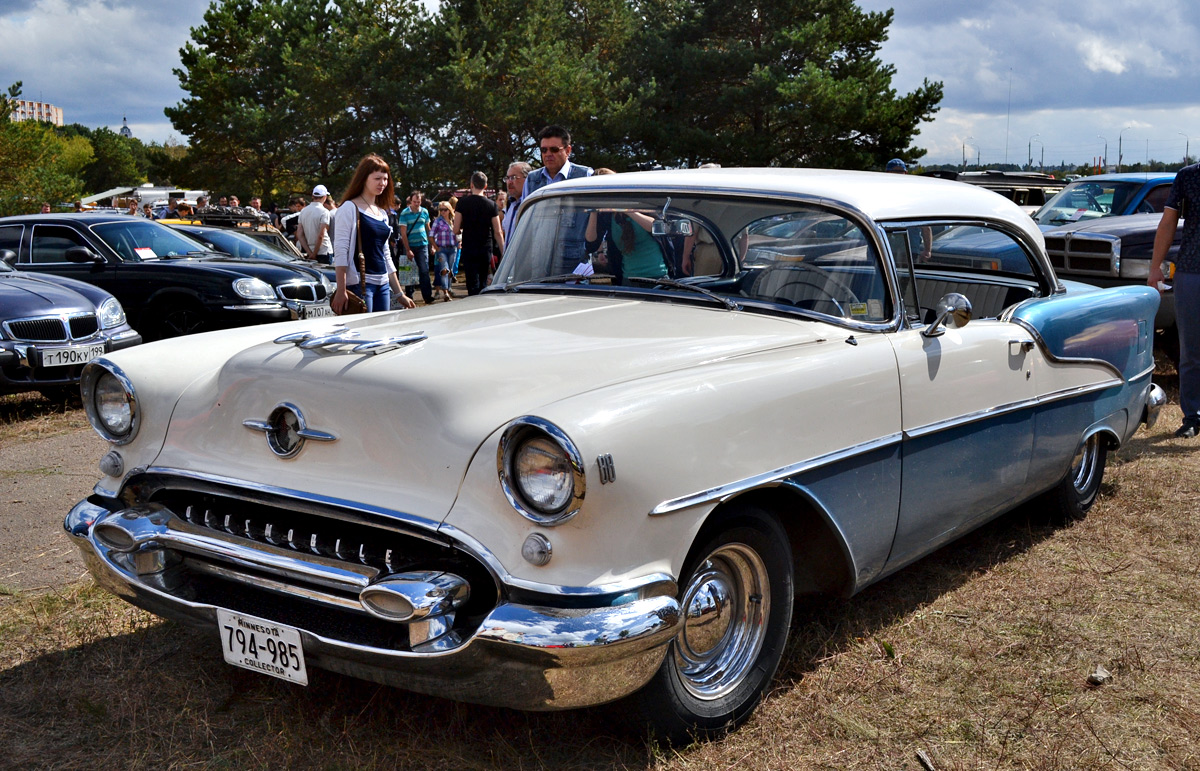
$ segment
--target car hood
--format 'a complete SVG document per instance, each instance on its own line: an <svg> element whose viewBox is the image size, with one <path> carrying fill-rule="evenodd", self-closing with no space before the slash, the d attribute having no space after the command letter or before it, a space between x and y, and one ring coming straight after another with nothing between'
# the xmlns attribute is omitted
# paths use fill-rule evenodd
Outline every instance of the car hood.
<svg viewBox="0 0 1200 771"><path fill-rule="evenodd" d="M213 254L212 256L194 257L183 259L165 259L144 263L148 265L192 264L202 266L207 269L224 272L233 278L248 276L260 279L272 284L287 283L297 281L320 281L320 271L298 264L269 260L254 260L237 258L222 254Z"/></svg>
<svg viewBox="0 0 1200 771"><path fill-rule="evenodd" d="M765 350L813 343L846 331L815 322L667 302L522 294L482 297L417 311L376 314L346 322L358 342L423 334L424 340L374 356L334 345L307 351L288 343L263 342L235 353L210 376L199 379L177 404L157 466L194 467L199 460L207 472L283 488L329 495L336 479L337 496L439 520L450 510L467 467L484 441L514 418L535 413L561 400L591 391L649 377L686 378L689 387L706 388L703 366ZM335 441L309 441L293 458L279 458L270 451L264 432L245 427L244 421L266 421L281 403L295 406L309 429L334 435ZM333 321L275 324L276 333L331 330ZM189 345L203 345L206 336L189 339Z"/></svg>
<svg viewBox="0 0 1200 771"><path fill-rule="evenodd" d="M1054 227L1042 228L1046 236L1074 232L1085 232L1105 234L1123 238L1132 234L1154 233L1162 217L1162 213L1141 213L1129 215L1096 218Z"/></svg>
<svg viewBox="0 0 1200 771"><path fill-rule="evenodd" d="M95 312L95 306L91 301L76 291L52 281L39 278L34 275L16 275L7 273L0 275L0 309L5 319L54 313Z"/></svg>

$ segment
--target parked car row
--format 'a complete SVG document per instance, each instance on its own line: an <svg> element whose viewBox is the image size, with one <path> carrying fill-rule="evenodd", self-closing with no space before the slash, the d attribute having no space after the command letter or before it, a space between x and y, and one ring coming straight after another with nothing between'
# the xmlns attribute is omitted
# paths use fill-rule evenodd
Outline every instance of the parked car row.
<svg viewBox="0 0 1200 771"><path fill-rule="evenodd" d="M1159 294L1145 285L1100 289L1057 277L1036 224L1013 203L985 190L936 179L823 170L699 169L600 176L550 185L529 196L493 283L482 294L451 305L227 331L104 355L85 368L82 391L90 422L109 445L93 495L73 507L64 523L97 583L140 607L209 630L199 641L238 666L304 686L311 666L455 699L533 710L569 709L621 699L671 739L716 734L747 719L768 689L786 646L797 597L849 597L1015 506L1038 498L1061 518L1083 516L1097 497L1109 452L1156 418L1165 396L1155 384L1151 329ZM577 236L585 229L602 236L596 248Z"/></svg>
<svg viewBox="0 0 1200 771"><path fill-rule="evenodd" d="M20 287L26 300L3 303L3 388L10 391L44 389L77 381L83 359L64 370L66 353L45 354L49 346L87 347L88 356L109 351L76 329L53 331L46 326L43 339L31 333L31 320L55 316L73 320L83 313L85 300L67 297L70 288L96 306L89 313L98 320L121 318L120 324L109 326L99 322L93 331L101 337L122 324L140 340L156 340L210 330L332 315L329 303L334 284L330 273L231 229L185 226L175 229L150 220L111 213L0 217L0 259L5 265L6 287ZM117 339L112 345L127 345L131 335ZM47 287L60 286L53 294Z"/></svg>

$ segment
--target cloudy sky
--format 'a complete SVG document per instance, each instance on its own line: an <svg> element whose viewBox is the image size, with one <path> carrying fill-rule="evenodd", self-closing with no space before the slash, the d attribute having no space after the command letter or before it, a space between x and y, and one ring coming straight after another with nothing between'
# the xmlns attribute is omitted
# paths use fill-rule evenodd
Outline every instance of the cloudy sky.
<svg viewBox="0 0 1200 771"><path fill-rule="evenodd" d="M944 82L945 97L933 123L923 125L916 144L927 149L926 163L959 163L964 152L986 164L1025 162L1031 144L1035 163L1044 155L1046 163L1087 163L1103 154L1107 137L1109 165L1116 166L1120 138L1126 161L1182 159L1188 142L1193 156L1200 153L1200 24L1187 3L1142 0L1102 3L1008 0L858 0L865 10L896 8L894 22L880 56L896 66L895 89L905 94L927 79ZM141 0L0 0L0 89L20 79L25 99L46 101L63 108L66 121L118 129L125 115L135 135L147 142L179 138L163 115L163 108L178 103L184 96L171 69L178 66L178 51L201 20L207 3L191 0L164 3Z"/></svg>

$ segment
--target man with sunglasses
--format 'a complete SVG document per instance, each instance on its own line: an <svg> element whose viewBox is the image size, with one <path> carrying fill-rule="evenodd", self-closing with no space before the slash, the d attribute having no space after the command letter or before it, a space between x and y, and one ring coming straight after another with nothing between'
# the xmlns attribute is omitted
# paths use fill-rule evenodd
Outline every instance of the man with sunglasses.
<svg viewBox="0 0 1200 771"><path fill-rule="evenodd" d="M552 124L545 127L538 133L539 149L544 166L531 172L526 177L521 197L522 201L536 190L556 182L593 175L593 168L573 163L568 159L571 153L571 136L564 127ZM586 257L586 240L585 233L588 215L583 213L565 221L562 243L563 247L557 272L569 273Z"/></svg>
<svg viewBox="0 0 1200 771"><path fill-rule="evenodd" d="M517 209L523 198L524 183L531 171L531 164L521 161L515 161L508 166L507 175L503 180L506 184L508 196L508 203L502 219L502 227L506 244L510 239L513 226L515 222Z"/></svg>

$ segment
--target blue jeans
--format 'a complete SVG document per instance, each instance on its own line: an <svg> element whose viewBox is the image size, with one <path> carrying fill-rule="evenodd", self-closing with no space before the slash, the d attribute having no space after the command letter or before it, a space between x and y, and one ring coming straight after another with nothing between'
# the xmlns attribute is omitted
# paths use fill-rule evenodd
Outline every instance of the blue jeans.
<svg viewBox="0 0 1200 771"><path fill-rule="evenodd" d="M432 303L432 290L429 271L429 248L427 243L420 244L409 244L414 254L413 261L416 266L418 283L423 301L427 304ZM409 287L409 294L413 296L412 287Z"/></svg>
<svg viewBox="0 0 1200 771"><path fill-rule="evenodd" d="M391 295L391 291L390 284L373 284L367 283L365 289L365 295L364 299L367 307L367 312L386 311L390 309Z"/></svg>
<svg viewBox="0 0 1200 771"><path fill-rule="evenodd" d="M1184 418L1200 419L1200 273L1177 273L1173 279L1177 327L1180 349L1179 378L1180 404Z"/></svg>
<svg viewBox="0 0 1200 771"><path fill-rule="evenodd" d="M438 272L437 284L439 288L449 290L452 283L454 264L456 256L456 247L446 247L438 250L436 256L436 265ZM443 269L447 272L443 275L442 273Z"/></svg>

